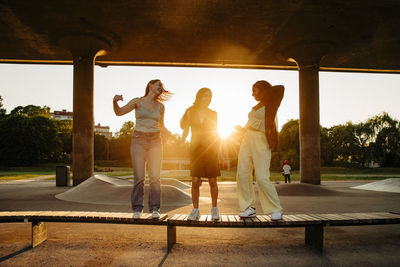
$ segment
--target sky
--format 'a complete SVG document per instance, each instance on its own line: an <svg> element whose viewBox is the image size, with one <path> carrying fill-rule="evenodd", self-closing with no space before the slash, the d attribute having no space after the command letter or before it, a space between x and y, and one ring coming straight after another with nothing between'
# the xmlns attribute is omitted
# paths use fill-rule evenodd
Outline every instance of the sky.
<svg viewBox="0 0 400 267"><path fill-rule="evenodd" d="M109 126L111 131L115 133L120 129L123 123L129 120L134 121L134 111L118 118L114 113L112 106L112 99L115 94L122 94L125 100L119 105L125 104L132 98L143 96L148 81L155 79L161 79L166 89L174 94L170 100L165 103L165 126L173 133L182 134L179 125L179 121L184 112L194 101L197 91L204 86L212 90L213 95L210 108L218 112L218 126L219 132L222 137L229 135L235 125L245 126L248 113L256 103L251 94L252 85L258 80L265 80L274 85L281 84L285 86L285 94L278 112L278 126L279 130L289 119L299 119L299 84L297 71L204 68L122 66L110 66L106 68L95 66L94 81L94 109L95 123L104 126ZM320 124L325 127L343 124L349 121L356 123L362 122L373 116L386 112L394 119L400 120L400 74L385 74L330 72L320 72ZM3 107L8 113L17 106L33 105L50 107L52 112L56 110L63 110L72 111L73 101L73 65L0 64L0 95L3 99Z"/></svg>

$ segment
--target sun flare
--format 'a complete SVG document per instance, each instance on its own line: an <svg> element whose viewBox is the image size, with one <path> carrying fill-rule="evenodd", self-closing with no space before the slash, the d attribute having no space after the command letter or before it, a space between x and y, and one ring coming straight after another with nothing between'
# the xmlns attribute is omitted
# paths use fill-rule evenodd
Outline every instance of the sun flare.
<svg viewBox="0 0 400 267"><path fill-rule="evenodd" d="M227 138L233 131L233 126L231 125L224 125L224 123L219 122L218 125L218 130L219 136L223 139Z"/></svg>

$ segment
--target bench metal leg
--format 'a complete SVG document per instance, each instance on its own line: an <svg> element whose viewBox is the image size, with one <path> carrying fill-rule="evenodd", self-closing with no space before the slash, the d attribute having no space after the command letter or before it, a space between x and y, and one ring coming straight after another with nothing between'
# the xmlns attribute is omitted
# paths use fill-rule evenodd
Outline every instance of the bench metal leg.
<svg viewBox="0 0 400 267"><path fill-rule="evenodd" d="M323 251L324 228L324 226L322 225L309 225L311 226L306 226L305 231L305 241L306 245L310 246L318 251L322 253Z"/></svg>
<svg viewBox="0 0 400 267"><path fill-rule="evenodd" d="M33 221L32 222L32 247L35 247L43 242L47 240L47 226L45 222Z"/></svg>
<svg viewBox="0 0 400 267"><path fill-rule="evenodd" d="M168 253L172 248L173 246L176 242L176 226L167 225L167 245Z"/></svg>

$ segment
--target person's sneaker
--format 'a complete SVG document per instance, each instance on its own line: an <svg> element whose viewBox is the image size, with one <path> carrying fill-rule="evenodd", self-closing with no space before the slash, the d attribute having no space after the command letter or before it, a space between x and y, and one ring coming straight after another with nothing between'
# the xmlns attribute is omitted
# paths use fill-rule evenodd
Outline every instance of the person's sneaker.
<svg viewBox="0 0 400 267"><path fill-rule="evenodd" d="M187 220L192 221L198 220L200 216L199 210L196 208L194 208L188 217Z"/></svg>
<svg viewBox="0 0 400 267"><path fill-rule="evenodd" d="M159 219L160 218L160 214L158 210L153 210L152 213L152 218L155 219Z"/></svg>
<svg viewBox="0 0 400 267"><path fill-rule="evenodd" d="M256 212L254 208L250 207L248 207L245 211L240 214L239 213L239 217L245 218L250 217L254 217L256 216Z"/></svg>
<svg viewBox="0 0 400 267"><path fill-rule="evenodd" d="M133 219L139 219L141 215L141 212L139 211L135 211L133 214Z"/></svg>
<svg viewBox="0 0 400 267"><path fill-rule="evenodd" d="M212 207L211 212L211 219L214 220L220 220L219 211L217 207Z"/></svg>
<svg viewBox="0 0 400 267"><path fill-rule="evenodd" d="M281 220L282 218L283 213L281 212L273 212L271 215L271 220Z"/></svg>

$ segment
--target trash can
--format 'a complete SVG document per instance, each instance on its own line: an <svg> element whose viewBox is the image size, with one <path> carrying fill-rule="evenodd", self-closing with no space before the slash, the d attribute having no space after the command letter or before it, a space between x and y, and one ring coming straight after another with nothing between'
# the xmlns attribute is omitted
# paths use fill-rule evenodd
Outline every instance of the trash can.
<svg viewBox="0 0 400 267"><path fill-rule="evenodd" d="M70 184L70 166L56 166L56 186L69 186Z"/></svg>

